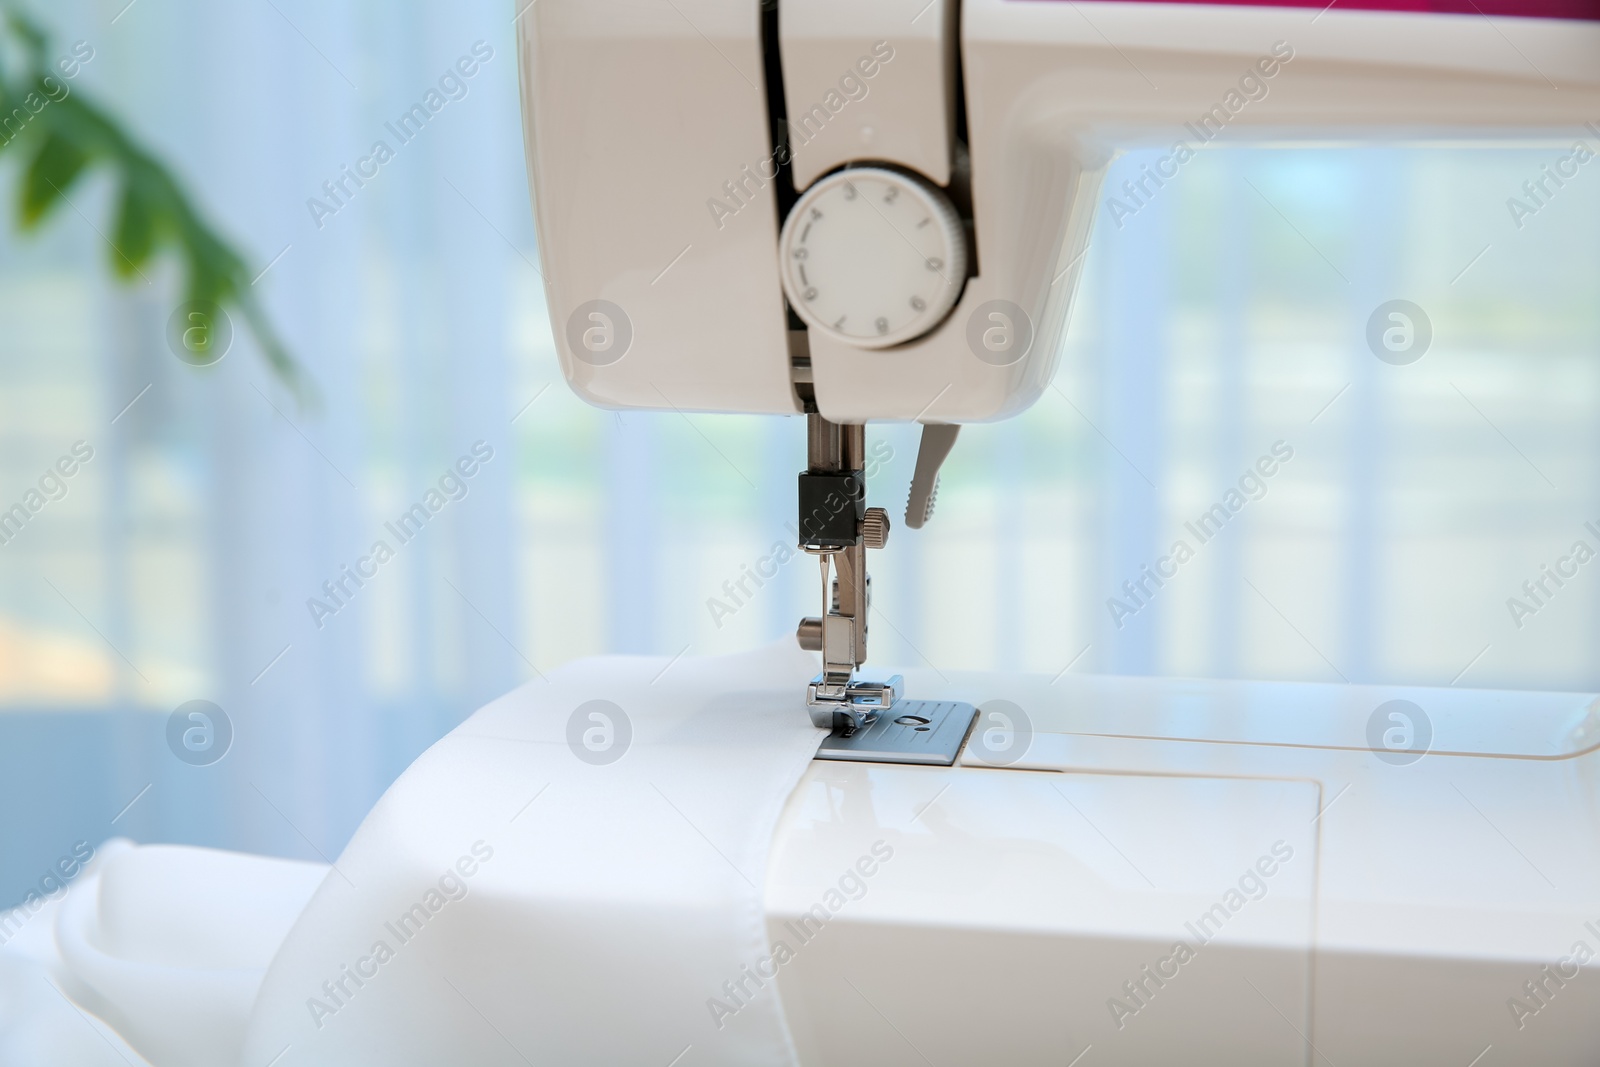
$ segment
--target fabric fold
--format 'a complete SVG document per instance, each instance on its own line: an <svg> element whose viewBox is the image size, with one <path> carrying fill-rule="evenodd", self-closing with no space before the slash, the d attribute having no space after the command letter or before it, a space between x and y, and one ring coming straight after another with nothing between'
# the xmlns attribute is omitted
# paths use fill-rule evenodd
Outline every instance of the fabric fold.
<svg viewBox="0 0 1600 1067"><path fill-rule="evenodd" d="M700 1067L792 1067L796 1059L775 982L749 983L769 954L764 895L767 861L778 819L824 732L811 726L802 695L816 661L790 640L745 655L697 659L617 657L580 661L489 704L423 755L384 795L333 867L202 849L109 842L63 896L28 909L0 950L0 1067L363 1066L678 1063ZM745 990L737 1013L725 1010L728 987Z"/></svg>
<svg viewBox="0 0 1600 1067"><path fill-rule="evenodd" d="M763 889L768 855L782 809L824 733L809 723L803 693L816 661L789 639L749 654L711 658L611 657L575 662L484 707L415 762L366 819L275 959L256 1004L242 1064L263 1067L287 1047L296 1065L564 1064L672 1063L734 1067L790 1067L796 1059L774 982L731 1017L714 1009L725 988L768 955Z"/></svg>

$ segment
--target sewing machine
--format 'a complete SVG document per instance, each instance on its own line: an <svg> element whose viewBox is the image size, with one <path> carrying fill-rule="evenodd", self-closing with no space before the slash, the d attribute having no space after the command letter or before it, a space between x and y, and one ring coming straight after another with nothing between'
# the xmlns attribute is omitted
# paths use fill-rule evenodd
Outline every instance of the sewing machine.
<svg viewBox="0 0 1600 1067"><path fill-rule="evenodd" d="M1003 419L1030 406L1051 378L1096 216L1136 210L1209 143L1494 140L1575 130L1594 117L1586 24L1528 20L1513 47L1484 18L1191 4L802 0L779 5L616 3L547 6L524 19L525 115L551 316L567 381L587 401L612 408L806 415L809 464L799 478L800 547L822 561L822 612L799 625L801 643L822 653L823 669L808 694L819 723L846 716L856 726L892 698L893 687L854 678L867 656L867 550L887 543L890 516L863 508L863 426L870 421L917 421L924 432L905 517L914 530L932 515L939 468L962 423ZM1142 144L1171 152L1099 208L1100 176L1117 151Z"/></svg>
<svg viewBox="0 0 1600 1067"><path fill-rule="evenodd" d="M806 694L813 720L846 742L804 779L781 826L766 899L774 933L806 914L805 874L844 866L888 826L925 840L863 899L833 942L778 978L804 1062L1148 1063L1581 1063L1600 1055L1599 987L1585 961L1599 941L1600 849L1560 827L1594 824L1595 706L1588 696L1098 679L1051 688L1023 679L867 681L868 550L886 546L890 516L863 506L864 425L910 420L924 427L904 524L914 530L932 517L939 467L964 423L1003 419L1029 407L1051 379L1093 226L1104 225L1100 178L1119 150L1154 145L1170 151L1115 195L1124 212L1146 202L1206 144L1567 141L1600 114L1600 27L1584 3L1461 4L1463 15L1403 11L1416 3L1292 2L1283 6L988 0L785 0L757 5L691 0L542 0L522 17L522 92L549 307L566 379L600 407L805 416L808 464L799 477L800 548L820 559L823 607L797 634L823 661ZM1252 896L1270 868L1279 878L1214 952L1192 920L1245 879ZM1408 738L1416 700L1433 708L1429 759L1368 742L1369 712L1401 700L1383 726ZM1019 737L1002 710L968 730L972 702L1004 692L1032 714L1027 755L995 756ZM928 706L955 716L940 753L888 733L930 729ZM1211 980L1185 979L1173 938L1214 957ZM1054 785L1020 768L1075 772Z"/></svg>
<svg viewBox="0 0 1600 1067"><path fill-rule="evenodd" d="M602 407L804 416L808 458L798 480L798 548L818 559L822 608L790 637L732 656L594 656L542 674L470 715L411 764L329 864L113 840L59 870L73 885L0 915L0 1061L188 1065L662 1064L668 1067L839 1065L1593 1065L1600 1057L1600 697L1596 693L919 670L867 678L868 552L888 547L890 515L865 506L869 422L923 425L904 521L913 532L933 517L939 470L963 424L1016 415L1050 382L1092 229L1136 213L1209 144L1557 142L1568 152L1522 189L1534 202L1571 180L1578 130L1600 131L1600 2L1461 0L1471 15L1361 10L1457 0L1338 0L1280 7L1041 0L536 0L517 11L523 101L549 308L566 379ZM1131 145L1160 149L1122 188L1099 197L1107 162Z"/></svg>

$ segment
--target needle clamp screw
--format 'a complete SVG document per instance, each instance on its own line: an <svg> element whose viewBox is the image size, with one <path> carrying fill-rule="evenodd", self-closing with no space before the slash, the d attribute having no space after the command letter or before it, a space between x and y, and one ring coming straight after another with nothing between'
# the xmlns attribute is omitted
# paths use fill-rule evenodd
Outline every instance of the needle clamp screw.
<svg viewBox="0 0 1600 1067"><path fill-rule="evenodd" d="M890 529L890 521L886 510L880 507L866 509L861 525L861 536L865 547L873 549L882 549L886 544Z"/></svg>

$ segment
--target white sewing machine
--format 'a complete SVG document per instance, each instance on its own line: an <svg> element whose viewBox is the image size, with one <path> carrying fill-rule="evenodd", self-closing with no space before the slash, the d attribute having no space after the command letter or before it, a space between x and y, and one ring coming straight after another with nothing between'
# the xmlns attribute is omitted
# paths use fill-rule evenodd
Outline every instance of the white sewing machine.
<svg viewBox="0 0 1600 1067"><path fill-rule="evenodd" d="M931 514L938 467L962 423L1008 418L1031 405L1052 377L1109 160L1131 145L1172 149L1125 192L1138 204L1206 143L1450 142L1566 138L1600 115L1600 23L1544 18L1492 23L1471 2L1456 15L1350 9L1422 6L1395 2L1254 6L1034 0L541 0L520 16L523 101L549 307L566 379L588 401L610 408L806 415L809 464L799 480L802 546L822 560L824 611L800 624L800 643L823 654L806 703L842 744L806 773L780 825L765 896L773 937L804 918L820 874L847 869L879 837L905 841L822 946L775 971L803 1063L1210 1064L1593 1064L1600 1056L1600 986L1588 961L1600 948L1596 706L1590 696L1099 678L1000 678L860 680L869 609L864 550L885 545L889 516L860 506L864 424L913 420L925 428L906 518L916 528ZM968 728L969 702L998 696L1024 710L1031 739L1001 705ZM1368 722L1390 700L1427 706L1434 736L1419 740L1405 703ZM1583 7L1532 2L1486 10L1542 17Z"/></svg>
<svg viewBox="0 0 1600 1067"><path fill-rule="evenodd" d="M931 516L939 466L962 423L1015 415L1051 380L1107 161L1131 144L1164 149L1117 197L1137 206L1205 143L1562 139L1600 115L1600 7L1589 0L1528 0L1525 14L1583 14L1593 21L1345 10L1361 0L1287 7L1023 0L536 0L517 13L528 142L550 310L566 377L588 400L615 407L805 415L809 462L799 481L801 547L821 560L823 609L791 638L732 657L599 657L562 666L480 709L421 756L380 800L333 865L112 841L59 891L0 914L0 1063L303 1067L560 1064L761 1067L884 1065L1583 1065L1600 1061L1600 700L1594 694L913 671L867 680L867 551L889 540L889 516L862 506L866 423L901 419L925 426L905 519L915 529Z"/></svg>

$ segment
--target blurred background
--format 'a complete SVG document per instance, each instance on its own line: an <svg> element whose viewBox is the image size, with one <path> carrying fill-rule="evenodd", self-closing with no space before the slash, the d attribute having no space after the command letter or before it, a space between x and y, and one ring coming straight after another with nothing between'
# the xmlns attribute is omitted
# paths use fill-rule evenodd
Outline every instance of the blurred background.
<svg viewBox="0 0 1600 1067"><path fill-rule="evenodd" d="M816 569L801 560L737 601L724 586L792 537L793 477L805 460L802 420L595 411L568 394L553 355L523 163L510 4L310 1L66 0L40 12L60 52L81 39L95 50L74 86L105 103L166 159L260 273L254 286L314 382L321 403L303 407L269 372L244 330L214 368L176 360L163 335L180 295L171 271L118 285L105 268L110 186L85 185L38 237L0 230L0 511L19 501L79 441L93 456L0 553L0 906L15 902L74 842L124 835L314 858L335 857L371 804L415 755L486 701L575 657L607 652L700 655L745 649L787 633L816 606ZM1206 150L1131 216L1100 213L1058 379L1026 416L963 431L926 530L897 530L874 564L873 662L886 665L1599 690L1600 561L1530 601L1522 587L1600 527L1600 163L1590 163L1534 212L1514 219L1508 200L1591 132L1553 143L1482 149ZM454 100L331 215L307 205L354 163L478 41L493 52ZM177 761L165 742L168 715L195 698L224 708L235 733L227 758L202 768ZM1383 362L1368 344L1368 320L1391 299L1422 308L1432 335L1416 362ZM476 445L493 454L422 533L400 545L386 529ZM868 493L899 522L917 445L912 427L870 428L888 454ZM1203 540L1188 528L1275 447L1293 452L1220 532ZM324 590L382 539L396 550L373 578L334 601ZM1182 539L1194 553L1153 596L1124 591ZM1124 156L1107 179L1108 195L1161 153ZM14 204L17 160L0 164L0 194Z"/></svg>

